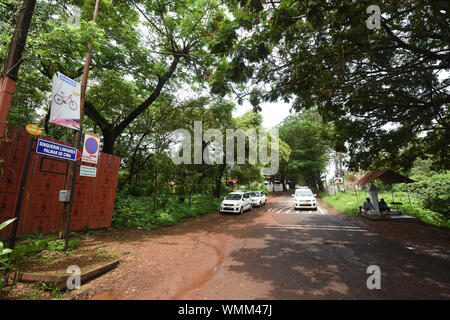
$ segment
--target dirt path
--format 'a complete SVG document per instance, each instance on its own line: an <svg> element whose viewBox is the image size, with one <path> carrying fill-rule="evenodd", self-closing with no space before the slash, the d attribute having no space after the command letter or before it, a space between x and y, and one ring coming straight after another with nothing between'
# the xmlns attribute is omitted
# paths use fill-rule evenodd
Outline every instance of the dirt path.
<svg viewBox="0 0 450 320"><path fill-rule="evenodd" d="M257 208L240 216L232 215L222 215L217 211L174 226L152 231L146 231L134 229L126 229L107 231L101 231L94 235L96 241L102 242L104 249L118 253L121 263L118 268L82 286L81 292L74 293L69 296L75 299L183 299L197 289L203 286L217 272L225 258L241 239L246 238L247 227L261 224L267 217L257 213ZM270 197L266 206L270 205Z"/></svg>

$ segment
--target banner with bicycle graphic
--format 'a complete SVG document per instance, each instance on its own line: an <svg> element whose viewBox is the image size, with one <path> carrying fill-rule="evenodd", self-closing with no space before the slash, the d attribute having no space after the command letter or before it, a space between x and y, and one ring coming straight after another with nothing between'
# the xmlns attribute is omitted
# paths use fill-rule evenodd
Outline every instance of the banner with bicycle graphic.
<svg viewBox="0 0 450 320"><path fill-rule="evenodd" d="M52 90L50 120L51 123L56 124L78 130L80 129L80 104L81 84L58 72L53 78L53 85Z"/></svg>

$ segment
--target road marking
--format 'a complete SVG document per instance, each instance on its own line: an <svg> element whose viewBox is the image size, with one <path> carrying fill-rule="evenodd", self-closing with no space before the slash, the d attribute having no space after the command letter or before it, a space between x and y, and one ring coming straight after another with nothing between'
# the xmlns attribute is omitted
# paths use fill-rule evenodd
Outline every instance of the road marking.
<svg viewBox="0 0 450 320"><path fill-rule="evenodd" d="M271 212L273 208L272 207L267 210L269 212Z"/></svg>
<svg viewBox="0 0 450 320"><path fill-rule="evenodd" d="M286 213L289 213L292 209L291 207Z"/></svg>
<svg viewBox="0 0 450 320"><path fill-rule="evenodd" d="M350 226L329 225L325 225L309 224L294 224L296 225L289 224L283 225L285 224L279 226L288 227L300 227L298 226L305 227L314 227L333 228L337 228L354 229L360 229L360 227Z"/></svg>
<svg viewBox="0 0 450 320"><path fill-rule="evenodd" d="M323 214L325 214L325 213L320 206L319 208L318 206L318 210Z"/></svg>
<svg viewBox="0 0 450 320"><path fill-rule="evenodd" d="M285 208L281 208L279 211L276 212L279 213Z"/></svg>
<svg viewBox="0 0 450 320"><path fill-rule="evenodd" d="M333 228L329 227L323 227L319 226L313 227L303 226L297 225L299 226L268 226L264 228L269 229L283 229L304 230L316 230L331 231L335 231L356 232L367 232L367 230L360 229L346 228L341 228L337 227Z"/></svg>

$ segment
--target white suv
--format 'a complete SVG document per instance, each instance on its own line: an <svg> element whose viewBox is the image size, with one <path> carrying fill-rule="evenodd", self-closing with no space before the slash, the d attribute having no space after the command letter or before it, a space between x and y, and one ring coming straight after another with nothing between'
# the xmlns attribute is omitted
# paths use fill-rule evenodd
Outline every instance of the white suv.
<svg viewBox="0 0 450 320"><path fill-rule="evenodd" d="M315 198L316 194L312 194L314 193L308 188L301 188L295 190L295 194L293 195L294 199L294 206L295 210L299 209L304 208L315 210L317 210L317 202Z"/></svg>
<svg viewBox="0 0 450 320"><path fill-rule="evenodd" d="M251 192L252 205L255 206L261 207L261 205L265 205L266 203L266 197L264 192L256 191L252 191L254 192Z"/></svg>
<svg viewBox="0 0 450 320"><path fill-rule="evenodd" d="M252 210L252 199L250 193L242 192L232 192L225 197L221 204L220 208L220 212L223 213L229 212L232 213L237 213L241 214L247 210Z"/></svg>

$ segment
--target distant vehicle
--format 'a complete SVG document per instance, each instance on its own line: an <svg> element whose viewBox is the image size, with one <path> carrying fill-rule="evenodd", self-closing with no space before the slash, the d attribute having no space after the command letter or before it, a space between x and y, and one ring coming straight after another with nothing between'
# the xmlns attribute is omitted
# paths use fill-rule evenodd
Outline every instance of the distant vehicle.
<svg viewBox="0 0 450 320"><path fill-rule="evenodd" d="M266 203L266 197L264 192L256 191L250 192L252 200L252 205L255 206L261 207L261 205L265 205Z"/></svg>
<svg viewBox="0 0 450 320"><path fill-rule="evenodd" d="M295 210L303 208L311 209L313 210L317 210L317 202L315 198L316 194L312 194L314 193L308 188L300 188L295 190L295 194L293 195L294 199L294 206Z"/></svg>
<svg viewBox="0 0 450 320"><path fill-rule="evenodd" d="M238 180L226 180L226 185L227 189L231 189L230 190L234 188L239 182Z"/></svg>
<svg viewBox="0 0 450 320"><path fill-rule="evenodd" d="M233 192L227 195L222 202L220 208L220 212L223 213L229 212L230 213L236 213L241 214L247 210L252 210L252 198L250 193L244 192Z"/></svg>
<svg viewBox="0 0 450 320"><path fill-rule="evenodd" d="M274 181L274 187L273 191L281 191L279 192L283 191L283 183L280 181Z"/></svg>

